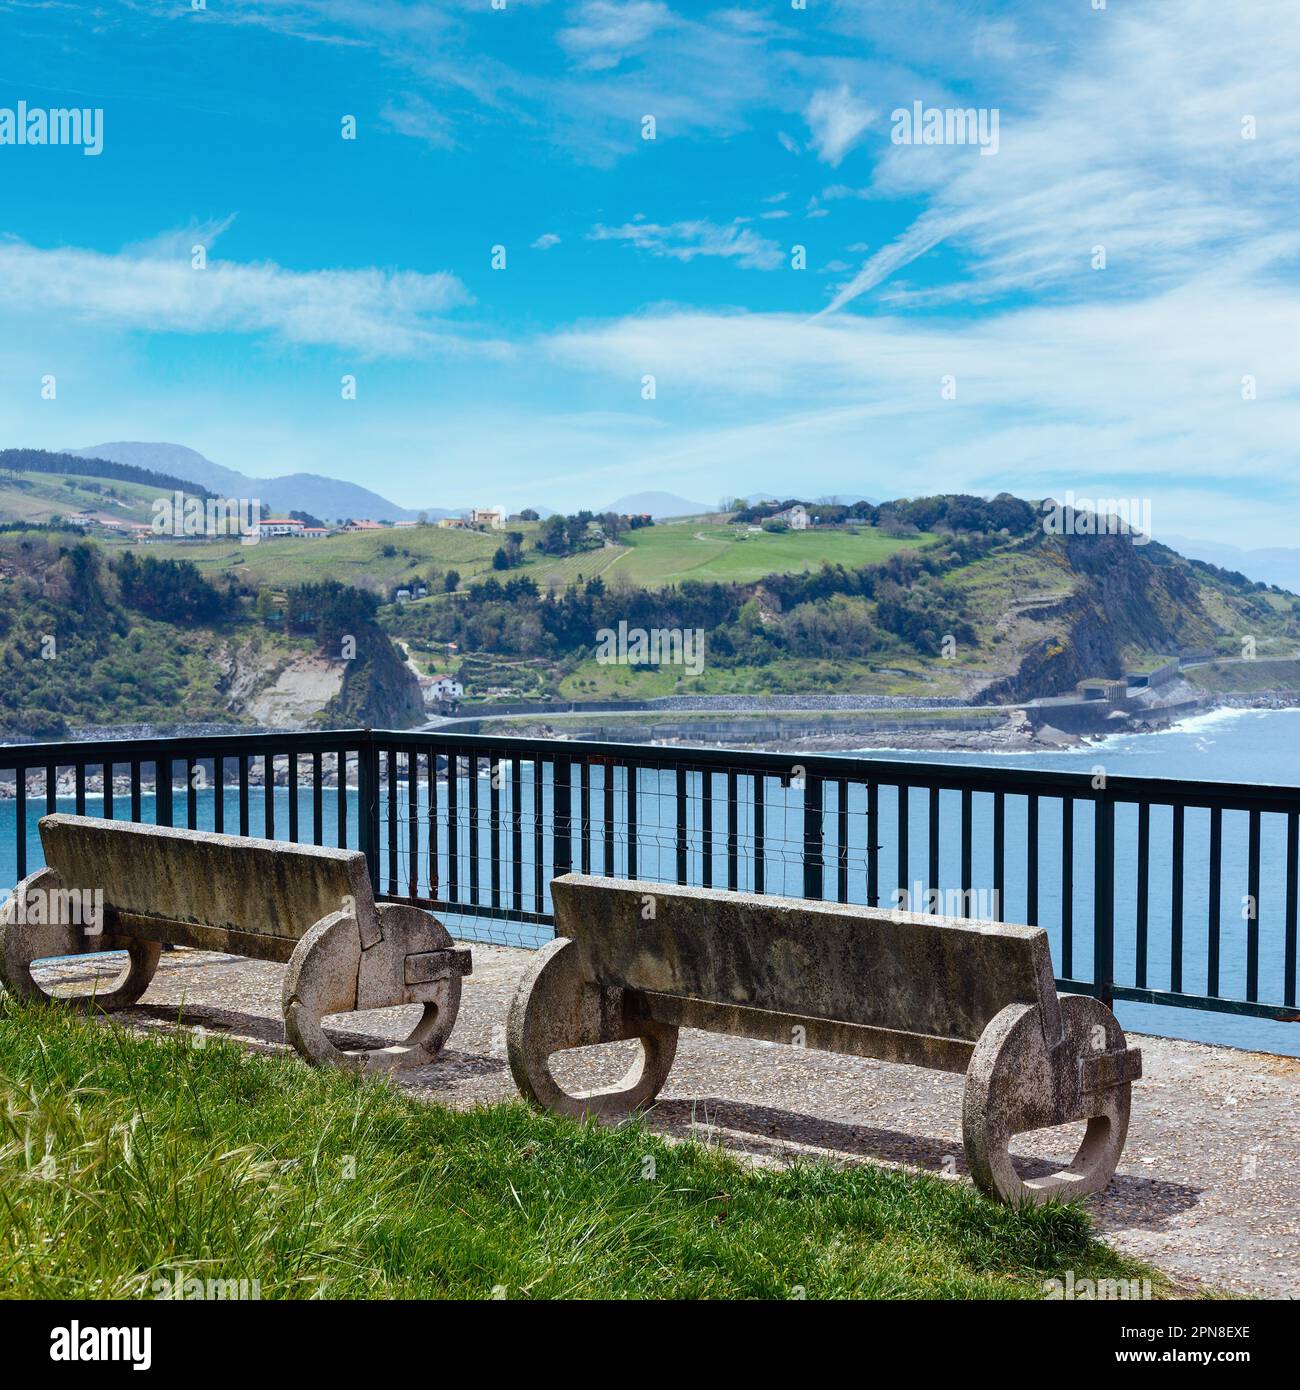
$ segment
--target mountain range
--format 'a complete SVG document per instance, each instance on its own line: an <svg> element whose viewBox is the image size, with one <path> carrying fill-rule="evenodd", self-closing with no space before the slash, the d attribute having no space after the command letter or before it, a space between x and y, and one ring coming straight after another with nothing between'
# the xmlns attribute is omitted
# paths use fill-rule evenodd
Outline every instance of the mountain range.
<svg viewBox="0 0 1300 1390"><path fill-rule="evenodd" d="M307 472L268 478L256 478L213 462L193 449L173 443L112 442L66 451L82 458L101 458L183 477L221 496L259 499L271 512L304 511L329 522L349 517L391 521L415 519L419 513L396 505L367 487ZM451 511L429 509L432 517L451 515Z"/></svg>

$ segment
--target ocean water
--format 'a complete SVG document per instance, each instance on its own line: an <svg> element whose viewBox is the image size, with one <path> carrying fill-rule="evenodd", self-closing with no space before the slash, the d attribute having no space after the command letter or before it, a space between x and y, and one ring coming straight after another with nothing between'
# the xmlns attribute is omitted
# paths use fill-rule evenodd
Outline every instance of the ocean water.
<svg viewBox="0 0 1300 1390"><path fill-rule="evenodd" d="M1025 753L946 753L876 750L874 755L897 760L1077 772L1103 766L1109 775L1256 783L1300 788L1300 710L1220 710L1198 714L1158 733L1116 735L1077 748ZM1300 1056L1300 1025L1120 1001L1115 1012L1128 1030ZM1247 883L1247 816L1239 811L1223 813L1220 992L1226 996L1245 997L1245 922L1242 915ZM1282 919L1285 897L1285 834L1282 816L1261 817L1260 922L1260 998L1273 1003L1283 1000L1284 949ZM1202 993L1207 979L1209 813L1188 810L1185 816L1183 988ZM1168 988L1170 960L1170 810L1156 807L1151 810L1148 987ZM1133 984L1136 887L1136 808L1116 808L1116 979ZM1075 812L1075 959L1090 963L1091 817L1081 805ZM1051 935L1059 969L1059 900L1041 901L1040 919ZM1008 883L1007 920L1023 920L1023 896ZM1040 862L1044 887L1059 875L1059 856ZM1059 818L1053 830L1043 831L1042 852L1059 842ZM1013 843L1008 801L1008 853Z"/></svg>
<svg viewBox="0 0 1300 1390"><path fill-rule="evenodd" d="M1157 734L1121 735L1074 750L1010 754L865 751L862 758L1087 772L1099 764L1110 774L1300 785L1300 711L1213 711ZM459 901L490 905L493 891L487 764L476 785L480 831L471 841L469 778L463 771L457 782L458 821L448 841L445 783L441 784L432 862L426 786L416 789L416 858L410 858L408 828L403 820L391 857L386 835L381 836L381 887L405 893L413 877L422 894L435 876L442 896L450 896L451 848L455 846ZM552 871L550 778L534 788L530 763L521 765L519 874L515 877L511 854L509 782L501 790L499 902L509 907L517 883L524 910L549 909L545 888ZM1300 1056L1300 1025L1120 1001L1116 1010L1126 1029ZM1220 993L1245 997L1246 815L1223 813ZM1281 816L1264 815L1261 826L1260 998L1282 1001L1285 826ZM1206 987L1208 813L1188 811L1185 819L1183 990L1200 994ZM803 794L772 779L766 781L764 888L770 893L802 893ZM676 876L675 774L642 771L638 783L638 877L671 882ZM1148 987L1171 987L1170 810L1151 808ZM1115 816L1116 979L1135 984L1136 808L1119 806ZM1044 797L1039 804L1039 921L1049 933L1059 974L1063 963L1060 803ZM707 815L713 828L712 883L727 884L725 777L715 775L709 798L693 773L688 788L688 882L703 881L702 830ZM1091 969L1092 807L1080 802L1074 812L1073 975L1085 979ZM1007 869L1003 906L1006 921L1026 920L1025 799L1010 795L1005 802ZM848 833L844 858L849 901L866 901L866 788L852 786L843 811ZM468 909L445 917L449 930L468 939L537 946L550 937L548 928L490 918ZM873 840L879 847L881 902L893 906L899 825L895 789L884 786ZM992 892L992 797L977 793L972 800L973 882L977 903ZM960 795L944 792L940 799L940 884L959 884ZM928 797L914 792L908 806L909 863L905 886L919 888L927 878ZM740 778L738 887L754 886L754 807ZM605 768L591 767L590 867L601 873L606 851L602 820ZM0 889L16 881L15 802L0 800ZM826 895L835 892L838 807L834 787L825 788ZM615 820L609 846L616 874L627 870L625 787L616 779ZM45 799L30 797L26 834L28 871L42 863L37 825ZM337 844L337 795L331 787L322 799L322 842ZM213 828L216 797L210 788L197 796L197 828ZM289 792L277 787L273 803L277 835L287 839ZM262 789L250 788L250 831L264 833ZM300 839L312 838L311 795L299 791ZM237 792L225 788L225 826L238 827ZM348 790L347 841L357 844L356 794ZM154 798L146 793L141 802L143 820L154 820ZM405 818L409 797L402 782L395 801ZM175 823L185 818L184 793L176 792ZM574 787L575 832L581 823L581 800ZM582 867L580 841L574 837L573 867ZM124 816L130 801L117 793L115 811ZM92 815L101 803L94 793L87 796ZM72 799L59 799L58 810L73 811Z"/></svg>

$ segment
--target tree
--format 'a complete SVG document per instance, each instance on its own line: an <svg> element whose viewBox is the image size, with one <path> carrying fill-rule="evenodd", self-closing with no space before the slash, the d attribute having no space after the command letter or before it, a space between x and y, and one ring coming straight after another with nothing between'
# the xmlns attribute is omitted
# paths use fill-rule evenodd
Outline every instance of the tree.
<svg viewBox="0 0 1300 1390"><path fill-rule="evenodd" d="M446 574L443 582L445 592L452 593L458 588L461 581L461 577L458 571L451 569Z"/></svg>
<svg viewBox="0 0 1300 1390"><path fill-rule="evenodd" d="M539 514L534 508L524 508L520 514L520 519L527 522L534 522L539 520Z"/></svg>

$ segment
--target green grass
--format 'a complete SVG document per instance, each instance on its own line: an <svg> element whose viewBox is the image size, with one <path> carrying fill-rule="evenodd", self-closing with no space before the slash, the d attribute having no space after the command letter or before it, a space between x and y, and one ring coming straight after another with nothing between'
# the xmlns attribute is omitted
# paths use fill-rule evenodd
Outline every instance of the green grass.
<svg viewBox="0 0 1300 1390"><path fill-rule="evenodd" d="M434 566L444 570L456 569L464 578L490 571L492 555L501 543L501 537L460 529L430 527L386 528L382 531L343 533L317 540L266 539L248 547L237 541L151 543L149 554L192 561L209 580L220 580L228 571L249 584L277 588L332 579L366 588L369 583L385 585L415 578Z"/></svg>
<svg viewBox="0 0 1300 1390"><path fill-rule="evenodd" d="M1183 673L1186 679L1199 688L1212 693L1246 693L1277 690L1293 691L1300 690L1300 663L1294 660L1272 659L1262 656L1252 661L1226 661L1192 667Z"/></svg>
<svg viewBox="0 0 1300 1390"><path fill-rule="evenodd" d="M899 549L918 546L932 537L894 538L868 527L860 530L748 535L740 528L691 522L659 525L627 533L619 544L563 557L551 557L532 548L538 525L524 522L510 527L525 534L525 563L513 573L526 573L544 589L600 575L609 583L623 578L639 586L655 588L689 579L748 583L771 573L815 570L825 561L853 567L879 563ZM432 567L458 570L464 582L492 573L491 561L502 535L429 526L335 535L315 542L296 539L266 540L252 546L224 542L153 544L150 553L191 560L212 580L232 570L244 581L277 588L329 578L355 584L363 580L387 586L417 576Z"/></svg>
<svg viewBox="0 0 1300 1390"><path fill-rule="evenodd" d="M653 588L690 578L707 581L749 583L773 573L793 573L817 569L825 562L853 568L880 563L900 549L914 548L934 538L926 534L898 539L868 526L854 533L847 530L751 533L742 527L687 521L653 526L623 536L625 548L603 572L606 582L622 575L635 584Z"/></svg>
<svg viewBox="0 0 1300 1390"><path fill-rule="evenodd" d="M0 473L0 521L48 522L54 515L65 516L80 512L103 513L126 523L149 524L152 519L152 503L156 498L171 495L164 490L126 481L82 476L20 471L16 474Z"/></svg>
<svg viewBox="0 0 1300 1390"><path fill-rule="evenodd" d="M988 1202L967 1186L868 1166L753 1169L699 1145L670 1145L635 1124L612 1129L541 1116L516 1103L460 1112L404 1098L385 1082L307 1070L295 1058L258 1056L217 1040L197 1048L187 1035L141 1038L114 1026L13 1005L0 1007L0 1296L49 1298L150 1296L156 1279L256 1279L262 1297L650 1298L1041 1297L1042 1280L1073 1268L1076 1278L1155 1276L1096 1242L1082 1209L1055 1205L1015 1212Z"/></svg>
<svg viewBox="0 0 1300 1390"><path fill-rule="evenodd" d="M832 661L790 656L761 666L722 667L706 662L701 675L694 676L680 666L641 668L599 663L594 657L581 662L559 682L560 697L579 700L644 699L675 695L741 694L754 696L809 693L913 695L931 697L955 695L960 692L950 663L935 662L928 670L919 659L890 654L873 659L847 658Z"/></svg>

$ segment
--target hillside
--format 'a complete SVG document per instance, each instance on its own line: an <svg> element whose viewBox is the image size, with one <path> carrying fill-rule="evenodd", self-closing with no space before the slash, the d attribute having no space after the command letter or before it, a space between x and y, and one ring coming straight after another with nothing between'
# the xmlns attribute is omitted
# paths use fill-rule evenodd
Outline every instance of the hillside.
<svg viewBox="0 0 1300 1390"><path fill-rule="evenodd" d="M585 575L552 604L527 570L471 580L468 594L440 595L384 612L386 625L410 644L417 659L442 668L454 652L470 691L500 698L633 699L679 694L853 694L1013 703L1072 692L1080 679L1118 676L1180 653L1239 655L1243 638L1252 637L1260 659L1292 657L1300 636L1299 599L1153 545L1136 545L1125 535L1044 535L1037 508L1021 502L1005 516L984 517L973 499L924 499L907 505L930 530L903 537L869 526L737 538L737 527L675 525L634 532L608 563L598 567L583 556ZM619 626L704 632L707 656L695 665L600 660L599 634ZM1259 688L1248 662L1215 671L1215 688Z"/></svg>
<svg viewBox="0 0 1300 1390"><path fill-rule="evenodd" d="M0 524L12 522L46 523L55 518L86 513L107 524L150 524L153 518L152 504L156 498L172 495L169 490L132 481L110 480L89 475L48 473L18 470L0 471Z"/></svg>
<svg viewBox="0 0 1300 1390"><path fill-rule="evenodd" d="M415 681L379 630L360 628L357 661L337 661L336 650L308 632L289 633L253 616L253 607L232 592L208 587L188 566L170 566L147 555L142 563L132 548L110 565L106 548L78 539L74 533L27 530L0 533L0 738L57 737L86 726L215 724L297 727L311 723L405 725L418 719L421 707Z"/></svg>

